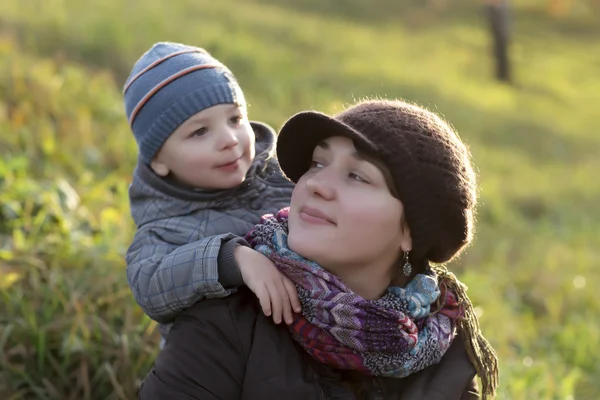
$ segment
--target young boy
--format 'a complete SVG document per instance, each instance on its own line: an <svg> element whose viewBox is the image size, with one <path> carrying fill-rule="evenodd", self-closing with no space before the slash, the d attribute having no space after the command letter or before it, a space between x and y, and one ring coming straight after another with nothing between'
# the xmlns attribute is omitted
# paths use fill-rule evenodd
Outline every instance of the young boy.
<svg viewBox="0 0 600 400"><path fill-rule="evenodd" d="M131 211L138 230L126 255L128 281L135 298L146 314L158 322L164 340L172 322L179 313L204 298L224 297L244 283L255 292L266 315L272 314L275 322L292 322L292 310L299 312L300 308L295 287L265 256L249 248L242 238L263 216L289 205L293 184L284 177L274 155L275 133L266 124L248 121L243 93L231 72L203 49L175 43L162 42L156 44L137 61L124 87L124 99L127 117L139 148L139 159L129 191Z"/></svg>

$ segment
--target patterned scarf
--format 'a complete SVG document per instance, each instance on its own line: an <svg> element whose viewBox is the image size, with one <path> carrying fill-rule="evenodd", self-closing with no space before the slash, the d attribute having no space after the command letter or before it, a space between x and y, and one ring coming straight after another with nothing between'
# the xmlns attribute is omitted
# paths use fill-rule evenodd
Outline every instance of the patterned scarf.
<svg viewBox="0 0 600 400"><path fill-rule="evenodd" d="M317 361L338 369L359 371L368 375L402 378L439 362L455 336L457 319L463 314L455 293L438 285L438 278L434 272L416 275L405 288L390 287L383 297L377 300L365 300L353 292L339 279L314 262L306 259L289 249L287 245L287 222L289 209L283 209L276 216L268 215L247 235L247 239L254 249L268 256L280 270L295 283L303 309L301 315L296 315L293 323L290 327L294 339ZM432 313L432 308L436 308L438 312Z"/></svg>

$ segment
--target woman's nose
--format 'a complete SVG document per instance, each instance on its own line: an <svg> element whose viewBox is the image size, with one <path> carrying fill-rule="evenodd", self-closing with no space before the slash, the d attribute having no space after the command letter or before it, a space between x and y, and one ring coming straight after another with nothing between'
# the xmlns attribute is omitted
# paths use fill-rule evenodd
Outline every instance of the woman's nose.
<svg viewBox="0 0 600 400"><path fill-rule="evenodd" d="M326 200L333 200L335 197L335 187L331 177L329 171L321 170L307 180L306 183L307 189L314 195L321 197Z"/></svg>

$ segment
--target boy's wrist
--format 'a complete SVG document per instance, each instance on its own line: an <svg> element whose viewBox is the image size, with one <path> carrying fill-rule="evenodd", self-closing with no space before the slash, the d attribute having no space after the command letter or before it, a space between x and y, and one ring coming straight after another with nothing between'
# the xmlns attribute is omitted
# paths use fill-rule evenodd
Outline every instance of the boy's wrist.
<svg viewBox="0 0 600 400"><path fill-rule="evenodd" d="M248 246L247 242L241 238L236 238L230 240L222 245L218 257L218 279L222 286L226 288L241 287L244 283L235 255L240 249Z"/></svg>

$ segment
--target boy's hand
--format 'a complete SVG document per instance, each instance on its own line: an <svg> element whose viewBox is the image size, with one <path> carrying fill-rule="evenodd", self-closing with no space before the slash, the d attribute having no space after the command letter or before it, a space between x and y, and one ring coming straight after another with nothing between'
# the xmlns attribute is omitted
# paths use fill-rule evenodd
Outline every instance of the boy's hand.
<svg viewBox="0 0 600 400"><path fill-rule="evenodd" d="M282 317L288 325L293 324L293 319L292 310L297 313L301 312L301 307L296 288L292 281L280 272L272 262L264 255L246 246L237 246L234 251L234 255L245 283L255 294L258 298L265 316L273 316L273 320L277 324L281 323Z"/></svg>

